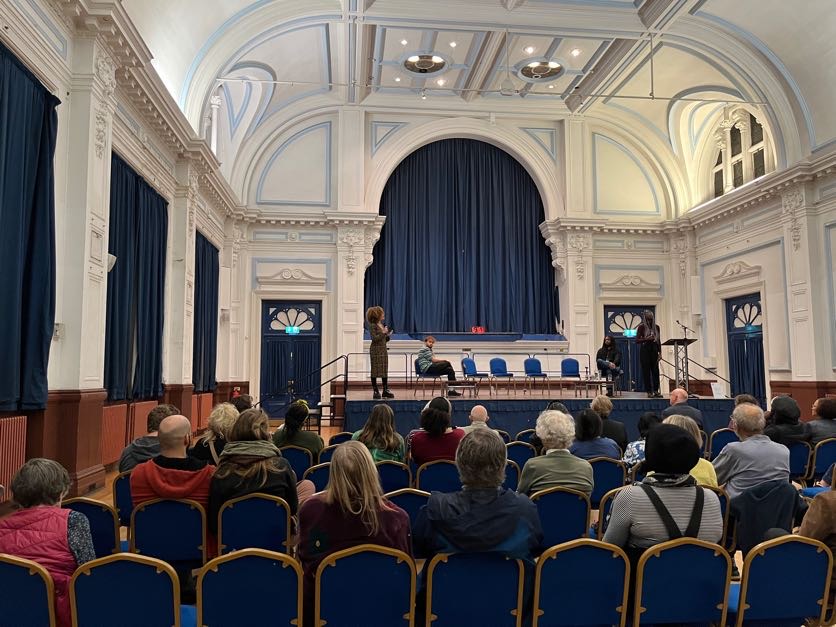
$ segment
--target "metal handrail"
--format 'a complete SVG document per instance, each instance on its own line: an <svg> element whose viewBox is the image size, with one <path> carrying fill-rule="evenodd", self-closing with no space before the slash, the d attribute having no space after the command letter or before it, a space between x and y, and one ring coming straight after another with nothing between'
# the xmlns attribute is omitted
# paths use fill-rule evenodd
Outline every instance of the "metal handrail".
<svg viewBox="0 0 836 627"><path fill-rule="evenodd" d="M320 389L320 399L321 397L321 389L324 385L328 385L338 379L342 378L344 382L344 390L347 396L348 386L348 355L344 354L338 356L320 367L300 377L293 382L303 381L314 376L315 374L320 373L325 369L342 360L343 362L343 371L324 381L320 381L320 383L307 389L303 392L299 393L291 386L290 391L291 400L282 405L279 410L285 409L291 405L296 399L305 397ZM278 396L278 393L261 395L258 404L262 404L265 399Z"/></svg>
<svg viewBox="0 0 836 627"><path fill-rule="evenodd" d="M706 367L701 364L693 359L689 357L688 361L696 365L701 368L705 371L722 380L728 383L730 386L732 382L730 380L723 377L716 372L716 371Z"/></svg>

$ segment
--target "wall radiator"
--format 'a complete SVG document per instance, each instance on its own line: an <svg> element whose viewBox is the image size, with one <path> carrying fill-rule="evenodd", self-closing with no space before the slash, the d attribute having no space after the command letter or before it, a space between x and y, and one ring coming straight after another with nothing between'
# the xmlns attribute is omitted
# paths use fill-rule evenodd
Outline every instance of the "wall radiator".
<svg viewBox="0 0 836 627"><path fill-rule="evenodd" d="M0 503L10 500L11 496L9 485L14 475L26 460L26 416L16 416L12 417L0 418L0 483L7 488L0 497Z"/></svg>

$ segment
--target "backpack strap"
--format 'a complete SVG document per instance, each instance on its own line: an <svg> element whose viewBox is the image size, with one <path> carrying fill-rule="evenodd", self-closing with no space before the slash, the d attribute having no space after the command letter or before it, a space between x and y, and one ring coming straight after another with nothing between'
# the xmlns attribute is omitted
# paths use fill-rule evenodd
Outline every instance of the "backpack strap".
<svg viewBox="0 0 836 627"><path fill-rule="evenodd" d="M657 513L660 517L667 531L670 540L679 539L683 535L677 525L670 513L654 489L643 483L639 485L648 497Z"/></svg>
<svg viewBox="0 0 836 627"><path fill-rule="evenodd" d="M216 465L219 463L219 456L216 451L214 443L214 440L213 440L209 442L209 444L210 452L214 460Z"/></svg>
<svg viewBox="0 0 836 627"><path fill-rule="evenodd" d="M702 516L704 504L704 490L699 484L696 488L696 495L695 502L688 525L684 534L687 537L698 537Z"/></svg>

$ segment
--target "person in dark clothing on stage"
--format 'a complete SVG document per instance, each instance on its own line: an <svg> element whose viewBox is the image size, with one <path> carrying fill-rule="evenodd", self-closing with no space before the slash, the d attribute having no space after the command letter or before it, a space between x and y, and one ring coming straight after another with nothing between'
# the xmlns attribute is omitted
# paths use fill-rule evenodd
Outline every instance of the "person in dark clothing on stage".
<svg viewBox="0 0 836 627"><path fill-rule="evenodd" d="M376 400L382 398L377 383L377 377L381 378L383 386L383 398L395 398L388 388L388 350L387 345L393 331L383 324L385 313L381 306L369 307L366 313L371 340L369 349L371 369L370 374L373 390L373 398Z"/></svg>
<svg viewBox="0 0 836 627"><path fill-rule="evenodd" d="M621 360L621 355L616 346L613 336L608 335L604 338L602 346L598 351L596 355L596 363L604 378L611 379L621 375L623 371L620 366Z"/></svg>
<svg viewBox="0 0 836 627"><path fill-rule="evenodd" d="M645 389L649 398L661 398L662 396L659 390L660 386L659 360L661 359L661 353L660 326L656 324L653 312L646 310L642 315L643 321L637 328L636 342L640 345L640 360Z"/></svg>

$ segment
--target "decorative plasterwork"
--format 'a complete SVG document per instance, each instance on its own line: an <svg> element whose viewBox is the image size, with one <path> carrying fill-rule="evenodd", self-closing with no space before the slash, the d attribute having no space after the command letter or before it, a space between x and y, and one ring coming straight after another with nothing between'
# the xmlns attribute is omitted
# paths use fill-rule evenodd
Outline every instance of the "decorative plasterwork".
<svg viewBox="0 0 836 627"><path fill-rule="evenodd" d="M723 284L746 279L760 279L761 273L761 265L751 266L743 261L736 261L727 264L723 269L720 274L714 277L714 281L719 284Z"/></svg>
<svg viewBox="0 0 836 627"><path fill-rule="evenodd" d="M363 229L347 229L340 232L338 240L340 244L348 248L344 258L345 260L346 270L349 275L353 275L356 270L357 262L356 249L364 244L365 239Z"/></svg>
<svg viewBox="0 0 836 627"><path fill-rule="evenodd" d="M688 251L687 238L683 237L674 241L672 249L678 256L678 264L680 276L684 279L687 275L687 257Z"/></svg>
<svg viewBox="0 0 836 627"><path fill-rule="evenodd" d="M102 159L107 145L108 131L107 133L110 116L110 112L107 107L103 105L98 105L95 110L95 116L94 145L96 157Z"/></svg>
<svg viewBox="0 0 836 627"><path fill-rule="evenodd" d="M804 205L805 199L802 186L796 186L782 193L782 214L789 219L791 238L794 250L798 251L801 243L801 228L799 216L799 212Z"/></svg>
<svg viewBox="0 0 836 627"><path fill-rule="evenodd" d="M658 293L661 288L661 284L657 283L652 283L635 274L625 274L610 282L599 282L599 289L603 292L627 292L646 291Z"/></svg>
<svg viewBox="0 0 836 627"><path fill-rule="evenodd" d="M573 234L569 236L568 241L569 248L580 254L585 250L591 247L591 239L589 235L583 234Z"/></svg>

